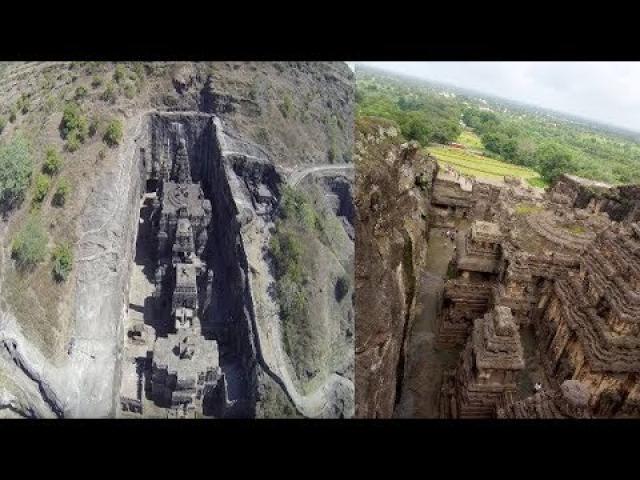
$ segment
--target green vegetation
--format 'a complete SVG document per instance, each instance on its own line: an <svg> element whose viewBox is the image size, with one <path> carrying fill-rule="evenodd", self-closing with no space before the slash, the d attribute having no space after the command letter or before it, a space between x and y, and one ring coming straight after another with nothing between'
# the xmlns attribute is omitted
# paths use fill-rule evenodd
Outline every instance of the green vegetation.
<svg viewBox="0 0 640 480"><path fill-rule="evenodd" d="M113 82L108 82L105 88L105 89L101 95L100 98L104 101L112 104L115 103L117 96L116 90L114 85Z"/></svg>
<svg viewBox="0 0 640 480"><path fill-rule="evenodd" d="M52 272L56 281L61 282L66 280L72 268L73 262L73 252L70 244L66 243L57 246L52 253L52 259L53 265Z"/></svg>
<svg viewBox="0 0 640 480"><path fill-rule="evenodd" d="M126 98L129 99L133 99L138 92L137 93L137 88L135 83L131 81L127 81L124 85L124 93Z"/></svg>
<svg viewBox="0 0 640 480"><path fill-rule="evenodd" d="M70 103L65 107L60 126L61 135L63 139L67 140L67 149L72 152L77 150L82 142L83 144L89 134L89 127L87 119L78 105L74 103Z"/></svg>
<svg viewBox="0 0 640 480"><path fill-rule="evenodd" d="M117 64L114 71L113 80L116 83L111 82L104 94L104 100L114 103L116 96L116 88L118 88L120 93L123 93L127 99L133 99L141 90L145 77L145 69L143 64L139 62L135 62L131 64Z"/></svg>
<svg viewBox="0 0 640 480"><path fill-rule="evenodd" d="M517 205L516 204L515 212L519 215L527 215L531 214L538 213L543 210L543 208L539 206L533 204L527 203L521 203Z"/></svg>
<svg viewBox="0 0 640 480"><path fill-rule="evenodd" d="M88 94L88 93L87 89L83 86L78 86L75 91L74 96L75 100L79 101L85 98Z"/></svg>
<svg viewBox="0 0 640 480"><path fill-rule="evenodd" d="M81 144L81 142L79 136L77 132L73 131L67 137L67 142L65 147L68 152L74 152L78 150Z"/></svg>
<svg viewBox="0 0 640 480"><path fill-rule="evenodd" d="M12 257L16 260L16 264L19 270L24 271L30 270L46 258L47 244L48 239L47 234L41 224L39 217L35 216L31 216L19 232L17 233L12 245Z"/></svg>
<svg viewBox="0 0 640 480"><path fill-rule="evenodd" d="M260 377L258 393L256 405L256 418L302 418L280 386L268 375L263 372L259 372Z"/></svg>
<svg viewBox="0 0 640 480"><path fill-rule="evenodd" d="M33 163L29 143L22 137L16 137L6 145L0 144L0 209L4 210L15 206L24 199L24 194L30 183L33 169Z"/></svg>
<svg viewBox="0 0 640 480"><path fill-rule="evenodd" d="M114 81L119 84L120 83L125 79L126 75L126 73L125 66L121 64L117 64L115 68L113 76Z"/></svg>
<svg viewBox="0 0 640 480"><path fill-rule="evenodd" d="M473 132L469 130L463 130L460 135L456 141L461 144L465 145L467 148L480 151L484 151L484 146L480 137Z"/></svg>
<svg viewBox="0 0 640 480"><path fill-rule="evenodd" d="M49 191L50 181L50 177L44 174L39 174L36 179L34 196L33 199L36 204L40 204L44 199Z"/></svg>
<svg viewBox="0 0 640 480"><path fill-rule="evenodd" d="M270 251L273 261L275 277L277 281L276 293L283 325L285 350L293 361L298 378L308 378L308 372L316 372L320 367L321 355L319 342L314 339L320 334L321 325L316 325L311 321L312 317L309 313L310 283L314 253L312 249L313 241L325 228L325 219L314 208L306 195L287 186L283 189L279 212L279 217L276 221L276 231L270 242Z"/></svg>
<svg viewBox="0 0 640 480"><path fill-rule="evenodd" d="M65 205L67 199L71 193L72 189L71 182L66 178L64 177L59 180L58 186L52 200L54 205L61 207Z"/></svg>
<svg viewBox="0 0 640 480"><path fill-rule="evenodd" d="M434 142L445 143L456 140L462 131L459 121L461 106L454 101L427 91L410 87L401 82L385 81L372 77L366 77L357 82L357 115L362 116L382 117L393 121L398 124L404 137L409 140L416 140L424 146Z"/></svg>
<svg viewBox="0 0 640 480"><path fill-rule="evenodd" d="M92 88L94 88L95 89L100 87L103 83L103 82L102 78L98 76L94 76L92 79L91 84Z"/></svg>
<svg viewBox="0 0 640 480"><path fill-rule="evenodd" d="M0 134L2 134L3 130L6 128L7 122L6 118L5 118L2 116L0 116Z"/></svg>
<svg viewBox="0 0 640 480"><path fill-rule="evenodd" d="M63 161L62 157L53 147L49 147L46 152L45 160L43 166L43 171L47 174L52 176L58 174L62 167Z"/></svg>
<svg viewBox="0 0 640 480"><path fill-rule="evenodd" d="M438 159L439 163L449 165L463 174L476 177L499 181L503 180L504 176L512 176L522 178L528 180L539 180L539 174L528 168L515 165L489 157L475 154L465 150L444 146L435 146L427 148L429 152Z"/></svg>
<svg viewBox="0 0 640 480"><path fill-rule="evenodd" d="M539 177L529 177L526 181L535 186L546 186L564 172L586 178L615 184L624 183L640 183L640 140L599 127L570 121L553 115L524 107L492 103L467 94L452 95L426 82L358 69L356 100L358 115L378 116L395 121L407 139L419 141L423 146L433 143L444 144L455 140L473 150L483 150L495 159L511 164L526 167L538 173Z"/></svg>
<svg viewBox="0 0 640 480"><path fill-rule="evenodd" d="M113 119L108 125L104 134L103 139L108 146L113 147L119 145L122 140L123 136L123 127L121 121L117 119Z"/></svg>
<svg viewBox="0 0 640 480"><path fill-rule="evenodd" d="M581 235L586 233L586 230L584 226L578 224L574 224L572 225L568 225L564 227L569 232L577 235Z"/></svg>

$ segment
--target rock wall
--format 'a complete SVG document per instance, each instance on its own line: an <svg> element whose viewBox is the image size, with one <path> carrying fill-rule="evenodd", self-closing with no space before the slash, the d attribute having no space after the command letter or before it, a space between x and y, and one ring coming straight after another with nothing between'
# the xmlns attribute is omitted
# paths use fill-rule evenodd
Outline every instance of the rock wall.
<svg viewBox="0 0 640 480"><path fill-rule="evenodd" d="M356 321L357 329L355 353L356 399L356 417L383 418L392 415L403 376L405 357L405 344L414 313L416 286L416 274L425 260L428 209L434 172L434 163L422 155L413 144L401 146L397 131L392 124L381 123L376 119L358 120L356 134L356 162L359 173L356 179L356 214L355 218L356 240L355 273L356 295Z"/></svg>

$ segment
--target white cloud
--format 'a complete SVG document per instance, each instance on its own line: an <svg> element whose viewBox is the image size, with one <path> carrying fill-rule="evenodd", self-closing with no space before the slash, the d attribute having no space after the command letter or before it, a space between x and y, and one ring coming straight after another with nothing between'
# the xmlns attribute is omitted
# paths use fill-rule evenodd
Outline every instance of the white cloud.
<svg viewBox="0 0 640 480"><path fill-rule="evenodd" d="M593 119L605 123L621 126L640 131L640 62L361 62L365 64L393 71L476 90L490 94Z"/></svg>

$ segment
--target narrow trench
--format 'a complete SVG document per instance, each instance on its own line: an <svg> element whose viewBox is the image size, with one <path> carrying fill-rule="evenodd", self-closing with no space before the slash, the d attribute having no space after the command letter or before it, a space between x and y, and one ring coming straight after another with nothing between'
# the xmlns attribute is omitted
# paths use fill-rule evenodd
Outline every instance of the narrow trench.
<svg viewBox="0 0 640 480"><path fill-rule="evenodd" d="M124 416L139 415L158 417L174 416L235 417L251 417L254 407L255 355L245 315L246 311L241 256L243 252L238 247L239 228L235 219L233 203L212 116L172 113L151 115L147 134L139 139L143 190L139 212L139 225L129 286L128 313L125 325L125 341L120 408Z"/></svg>
<svg viewBox="0 0 640 480"><path fill-rule="evenodd" d="M428 234L427 263L422 271L416 272L416 304L413 324L407 334L406 345L406 363L394 416L402 418L437 418L439 414L439 396L443 372L454 367L458 360L460 349L441 349L436 346L436 331L438 308L447 274L447 267L453 255L453 244L444 236L445 228L431 227ZM461 232L467 227L462 224L458 226Z"/></svg>

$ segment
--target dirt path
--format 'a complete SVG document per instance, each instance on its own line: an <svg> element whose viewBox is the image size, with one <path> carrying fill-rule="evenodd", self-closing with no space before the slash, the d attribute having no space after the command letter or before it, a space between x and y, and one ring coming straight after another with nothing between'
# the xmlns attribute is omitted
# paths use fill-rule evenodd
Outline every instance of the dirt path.
<svg viewBox="0 0 640 480"><path fill-rule="evenodd" d="M316 166L297 169L290 173L288 179L288 183L292 186L296 186L307 176L311 174L332 175L349 172L354 170L354 165L352 164L337 165L333 164L325 164Z"/></svg>

